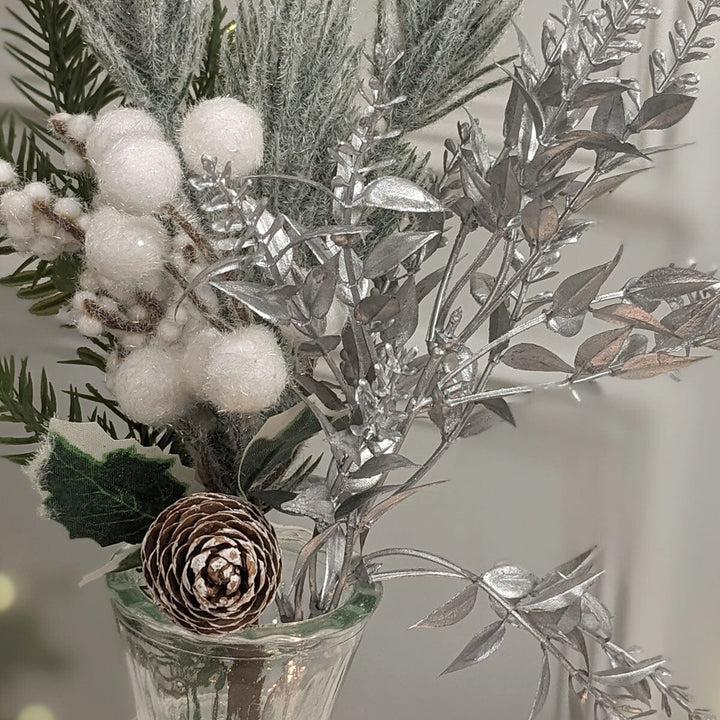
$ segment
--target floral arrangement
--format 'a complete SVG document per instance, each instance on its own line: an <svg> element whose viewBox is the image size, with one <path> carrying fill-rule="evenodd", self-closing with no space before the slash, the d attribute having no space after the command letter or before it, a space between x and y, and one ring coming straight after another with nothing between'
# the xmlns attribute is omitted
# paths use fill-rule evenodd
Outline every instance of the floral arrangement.
<svg viewBox="0 0 720 720"><path fill-rule="evenodd" d="M539 54L518 30L520 55L493 65L484 60L516 11L518 2L399 0L378 3L374 46L366 55L351 41L349 0L240 2L233 22L219 1L158 0L121 6L112 0L24 0L28 15L8 50L37 76L38 84L16 81L31 102L50 115L47 129L31 121L22 133L7 123L0 141L0 211L6 231L2 251L28 256L6 280L40 314L57 313L89 340L73 362L103 371L106 390L70 388L69 423L59 419L56 393L43 374L38 400L26 365L6 359L0 368L1 419L19 424L27 434L5 438L5 444L40 444L40 451L16 455L43 490L45 510L75 537L91 537L103 546L130 543L104 571L142 567L149 595L174 622L201 635L224 633L253 624L273 601L283 623L321 615L339 606L350 583L430 574L463 580L464 589L415 626L441 628L466 618L483 592L499 618L473 637L445 672L473 666L498 649L508 627L522 628L540 643L544 657L533 718L548 696L551 659L569 679L573 696L607 718L640 717L677 706L695 720L711 716L693 706L685 687L673 683L663 657L642 658L613 642L611 614L589 590L600 575L587 552L542 576L505 564L479 574L425 551L401 547L365 552L367 533L395 505L436 484L425 480L450 445L514 418L508 398L551 386L570 388L605 377L640 379L680 370L720 346L719 280L695 267L662 266L605 291L622 251L603 264L563 277L562 254L591 230L592 222L579 218L588 205L646 169L651 155L671 148L646 146L646 134L678 123L692 108L698 77L686 65L704 59L714 43L705 30L720 17L717 0L690 2L690 20L676 22L669 50L650 53L650 93L623 73L623 62L643 49L638 37L661 13L644 0L567 1L543 26ZM509 87L501 149L491 153L478 120L470 115L446 144L441 173L433 175L407 136L504 81ZM280 585L281 551L266 512L272 509L311 520L315 528L286 585ZM538 327L567 339L580 334L589 315L610 327L581 341L571 362L518 336ZM406 458L401 447L420 417L437 426L438 443L427 458ZM303 445L318 434L330 456L309 457ZM391 557L423 561L425 568L385 569ZM597 645L610 668L592 668L587 645ZM501 364L518 374L516 384L493 380ZM34 60L27 46L45 44L49 62ZM460 306L466 297L475 303L469 317ZM424 304L430 320L420 328Z"/></svg>

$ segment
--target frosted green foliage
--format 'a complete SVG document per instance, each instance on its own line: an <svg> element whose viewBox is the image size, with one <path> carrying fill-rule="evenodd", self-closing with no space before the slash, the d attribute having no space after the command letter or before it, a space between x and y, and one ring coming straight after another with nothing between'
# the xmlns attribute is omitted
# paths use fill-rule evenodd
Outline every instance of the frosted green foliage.
<svg viewBox="0 0 720 720"><path fill-rule="evenodd" d="M329 184L336 171L327 151L348 136L355 123L355 105L360 48L350 42L351 2L346 0L240 0L237 27L224 46L223 59L227 93L255 108L263 119L265 130L265 167L268 171L298 175ZM273 205L306 223L327 223L329 215L328 199L300 184L272 183L266 189Z"/></svg>
<svg viewBox="0 0 720 720"><path fill-rule="evenodd" d="M212 14L212 3L207 0L79 0L68 0L79 21L86 40L118 87L124 92L129 103L145 109L152 114L167 128L171 128L175 114L184 105L194 78L199 71L207 50L207 40Z"/></svg>
<svg viewBox="0 0 720 720"><path fill-rule="evenodd" d="M482 78L496 69L487 56L505 31L522 0L379 0L377 37L398 52L405 52L391 83L391 94L407 96L407 102L399 105L394 114L394 122L407 132L427 126L486 90L505 81L497 73L494 80L483 82Z"/></svg>

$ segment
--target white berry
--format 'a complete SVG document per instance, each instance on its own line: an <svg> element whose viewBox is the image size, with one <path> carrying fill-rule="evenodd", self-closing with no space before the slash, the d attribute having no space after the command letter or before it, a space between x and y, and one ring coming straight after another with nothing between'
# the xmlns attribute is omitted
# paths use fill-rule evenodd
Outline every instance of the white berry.
<svg viewBox="0 0 720 720"><path fill-rule="evenodd" d="M100 114L88 134L86 142L86 154L91 163L95 164L99 163L110 149L119 141L128 137L152 137L159 140L163 138L162 130L157 122L147 113L141 110L121 107Z"/></svg>
<svg viewBox="0 0 720 720"><path fill-rule="evenodd" d="M264 147L262 121L254 109L232 98L215 98L203 102L191 109L184 119L180 133L180 143L187 165L195 172L202 172L202 155L217 157L220 167L230 160L234 175L248 175L257 169L262 163Z"/></svg>

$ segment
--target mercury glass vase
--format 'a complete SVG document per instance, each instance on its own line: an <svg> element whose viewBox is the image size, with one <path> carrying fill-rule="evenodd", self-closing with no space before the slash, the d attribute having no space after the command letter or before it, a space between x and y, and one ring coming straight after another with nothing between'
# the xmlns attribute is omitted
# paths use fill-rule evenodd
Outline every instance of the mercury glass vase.
<svg viewBox="0 0 720 720"><path fill-rule="evenodd" d="M328 720L368 619L379 603L382 593L380 584L354 583L337 609L325 615L293 623L280 624L269 609L258 626L219 637L200 636L177 627L161 614L143 591L141 575L136 570L108 575L108 583L113 607L124 646L136 705L137 720ZM278 533L286 570L291 571L295 557L310 535L300 528L279 528Z"/></svg>

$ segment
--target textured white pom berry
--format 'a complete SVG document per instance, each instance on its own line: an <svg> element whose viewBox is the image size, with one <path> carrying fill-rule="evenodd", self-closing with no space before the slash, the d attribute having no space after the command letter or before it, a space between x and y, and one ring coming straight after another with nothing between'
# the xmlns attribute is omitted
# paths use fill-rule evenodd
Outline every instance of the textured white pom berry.
<svg viewBox="0 0 720 720"><path fill-rule="evenodd" d="M163 138L162 130L157 122L148 114L144 111L130 108L117 108L100 114L88 134L86 142L86 155L93 164L99 163L110 149L119 141L128 137L152 137L159 140Z"/></svg>
<svg viewBox="0 0 720 720"><path fill-rule="evenodd" d="M103 333L104 330L102 322L98 319L87 315L83 315L76 318L75 323L78 330L81 334L87 337L100 337Z"/></svg>
<svg viewBox="0 0 720 720"><path fill-rule="evenodd" d="M91 116L87 114L68 115L65 123L67 130L67 135L74 140L81 143L85 143L94 127L95 123L95 119Z"/></svg>
<svg viewBox="0 0 720 720"><path fill-rule="evenodd" d="M220 332L212 328L206 328L188 334L182 362L187 385L194 394L199 397L203 397L203 389L207 374L207 365L215 345L223 337Z"/></svg>
<svg viewBox="0 0 720 720"><path fill-rule="evenodd" d="M63 163L66 170L71 173L78 174L92 171L91 167L85 158L74 149L70 148L63 154Z"/></svg>
<svg viewBox="0 0 720 720"><path fill-rule="evenodd" d="M73 198L62 198L57 200L53 207L54 213L62 218L73 222L79 219L83 212L83 207L78 201Z"/></svg>
<svg viewBox="0 0 720 720"><path fill-rule="evenodd" d="M267 409L277 402L287 383L288 373L282 351L272 331L263 326L257 325L238 329L229 334L221 336L209 346L208 358L204 368L205 379L202 386L202 396L222 412L251 413Z"/></svg>
<svg viewBox="0 0 720 720"><path fill-rule="evenodd" d="M230 160L234 175L246 175L252 173L262 164L264 146L262 121L254 109L232 98L216 98L200 103L187 114L183 122L180 134L180 144L186 161L191 170L202 173L202 155L215 156L221 166Z"/></svg>
<svg viewBox="0 0 720 720"><path fill-rule="evenodd" d="M41 203L51 203L53 198L51 188L43 182L34 182L28 184L23 188L23 192L32 202Z"/></svg>
<svg viewBox="0 0 720 720"><path fill-rule="evenodd" d="M118 366L113 375L111 383L121 409L131 418L139 422L154 426L160 426L177 419L187 412L191 402L185 383L181 365L177 356L166 348L159 345L151 345L131 352Z"/></svg>
<svg viewBox="0 0 720 720"><path fill-rule="evenodd" d="M14 223L22 225L32 222L33 208L33 204L31 198L21 191L12 190L3 194L0 200L0 219L6 223Z"/></svg>
<svg viewBox="0 0 720 720"><path fill-rule="evenodd" d="M107 152L95 167L101 200L117 209L138 215L147 214L157 211L163 204L171 202L177 194L182 180L182 173L179 158L174 148L166 142L149 136L122 138Z"/></svg>
<svg viewBox="0 0 720 720"><path fill-rule="evenodd" d="M168 242L168 238L161 224L152 217L136 217L105 206L94 213L90 218L86 233L85 244L85 254L88 268L111 282L123 286L144 285L161 276Z"/></svg>
<svg viewBox="0 0 720 720"><path fill-rule="evenodd" d="M18 178L14 167L6 161L0 159L0 186L12 186L17 182Z"/></svg>

